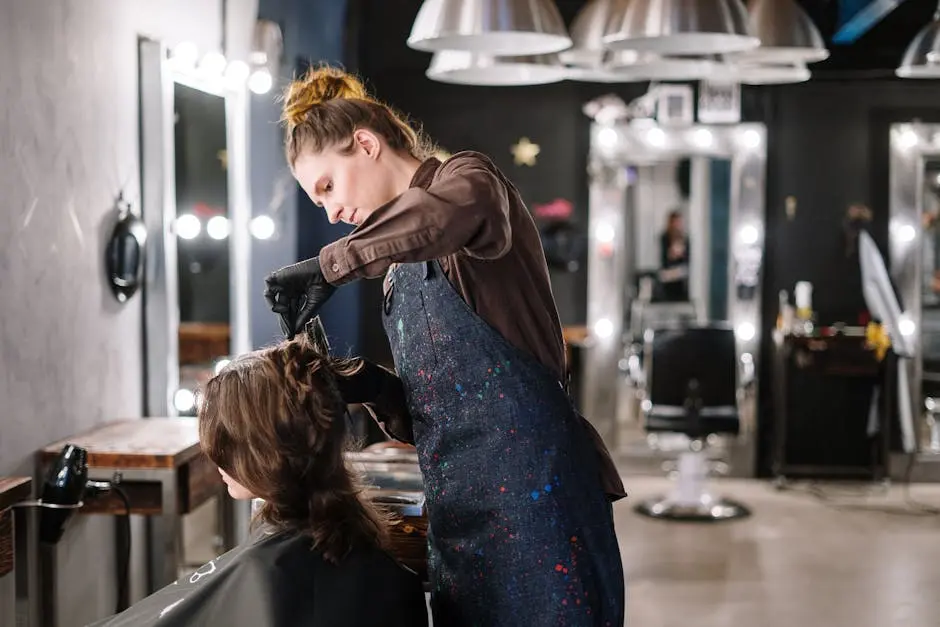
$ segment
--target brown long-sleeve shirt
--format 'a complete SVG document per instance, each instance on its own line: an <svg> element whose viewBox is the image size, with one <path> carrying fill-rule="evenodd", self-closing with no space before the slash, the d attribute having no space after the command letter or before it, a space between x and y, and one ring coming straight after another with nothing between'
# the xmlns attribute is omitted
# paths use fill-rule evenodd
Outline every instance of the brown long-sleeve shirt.
<svg viewBox="0 0 940 627"><path fill-rule="evenodd" d="M539 232L518 191L485 155L474 152L460 152L443 163L432 157L418 168L407 191L373 213L349 235L321 249L320 264L327 281L337 286L358 278L382 277L392 264L438 260L449 280L475 312L515 347L535 357L563 382L566 378L565 348ZM625 496L622 482L598 433L588 424L589 430L602 459L605 492L617 498Z"/></svg>

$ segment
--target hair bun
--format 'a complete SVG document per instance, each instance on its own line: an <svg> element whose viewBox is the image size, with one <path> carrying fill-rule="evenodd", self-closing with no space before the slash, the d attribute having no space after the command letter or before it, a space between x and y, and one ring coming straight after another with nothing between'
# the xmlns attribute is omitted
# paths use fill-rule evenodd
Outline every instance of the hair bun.
<svg viewBox="0 0 940 627"><path fill-rule="evenodd" d="M328 66L309 69L303 77L295 80L288 86L284 99L282 118L292 127L301 124L312 107L334 99L348 99L371 100L369 94L361 81L356 77L340 69Z"/></svg>

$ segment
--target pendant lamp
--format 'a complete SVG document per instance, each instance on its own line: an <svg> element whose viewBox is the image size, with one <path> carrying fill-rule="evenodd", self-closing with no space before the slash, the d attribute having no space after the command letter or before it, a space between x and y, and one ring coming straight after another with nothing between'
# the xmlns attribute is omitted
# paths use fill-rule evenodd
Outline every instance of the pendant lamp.
<svg viewBox="0 0 940 627"><path fill-rule="evenodd" d="M896 76L903 78L918 78L923 79L940 78L940 3L937 8L931 22L924 27L914 38L908 46L903 56L901 64L896 70Z"/></svg>
<svg viewBox="0 0 940 627"><path fill-rule="evenodd" d="M561 61L565 64L582 68L598 68L602 66L605 60L606 49L603 42L606 26L610 16L612 7L616 4L618 0L589 0L587 4L577 13L570 27L570 34L573 46L559 55Z"/></svg>
<svg viewBox="0 0 940 627"><path fill-rule="evenodd" d="M757 47L761 41L749 31L747 10L741 0L617 0L602 40L609 49L626 49L650 52L662 55L692 55L725 54L750 50Z"/></svg>
<svg viewBox="0 0 940 627"><path fill-rule="evenodd" d="M501 57L476 54L464 51L442 51L434 54L426 75L429 79L446 83L481 86L529 86L559 82L567 78L566 68L560 63L556 55Z"/></svg>
<svg viewBox="0 0 940 627"><path fill-rule="evenodd" d="M517 56L555 53L570 48L571 42L562 17L553 0L423 0L406 44L411 48L428 52L463 51L494 56Z"/></svg>
<svg viewBox="0 0 940 627"><path fill-rule="evenodd" d="M747 6L750 32L760 40L760 46L745 53L750 60L773 63L790 63L797 62L812 63L824 60L830 56L823 37L811 18L795 0L750 0Z"/></svg>

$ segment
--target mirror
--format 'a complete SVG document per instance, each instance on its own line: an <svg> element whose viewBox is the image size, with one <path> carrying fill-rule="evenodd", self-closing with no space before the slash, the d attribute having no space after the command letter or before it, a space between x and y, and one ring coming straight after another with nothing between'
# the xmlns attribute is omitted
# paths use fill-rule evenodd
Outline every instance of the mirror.
<svg viewBox="0 0 940 627"><path fill-rule="evenodd" d="M940 478L940 124L905 123L892 125L890 132L890 228L889 249L891 278L895 284L905 320L910 323L909 331L914 337L915 354L912 359L900 361L899 366L908 370L909 400L915 416L914 435L919 464L917 471L920 480ZM908 463L906 459L896 461L902 467Z"/></svg>
<svg viewBox="0 0 940 627"><path fill-rule="evenodd" d="M123 304L137 292L142 283L144 262L144 249L147 237L146 227L140 217L133 213L128 203L119 197L116 204L117 217L106 247L106 265L109 282L116 299Z"/></svg>
<svg viewBox="0 0 940 627"><path fill-rule="evenodd" d="M167 49L159 42L141 40L142 193L143 219L151 236L148 248L145 318L147 374L147 414L151 416L196 415L196 391L229 356L251 350L248 316L250 236L248 230L247 115L245 87L191 67L169 57Z"/></svg>
<svg viewBox="0 0 940 627"><path fill-rule="evenodd" d="M230 326L231 318L230 220L228 207L226 107L225 97L178 83L174 90L174 141L177 266L179 332L179 381L173 400L175 410L182 415L196 415L195 393L212 375L215 368L232 354Z"/></svg>
<svg viewBox="0 0 940 627"><path fill-rule="evenodd" d="M598 120L592 125L588 271L588 339L582 367L580 405L610 446L623 454L653 459L641 419L643 347L650 329L669 324L732 327L735 337L741 395L741 436L729 444L729 453L736 458L731 471L743 477L755 473L756 383L754 368L760 353L760 278L763 255L764 182L766 155L766 129L762 124L662 126L647 118L630 121Z"/></svg>

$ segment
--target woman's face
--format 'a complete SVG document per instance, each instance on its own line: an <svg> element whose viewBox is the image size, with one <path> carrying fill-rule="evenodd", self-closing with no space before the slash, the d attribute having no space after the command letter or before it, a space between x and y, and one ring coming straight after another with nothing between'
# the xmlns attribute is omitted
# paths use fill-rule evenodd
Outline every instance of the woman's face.
<svg viewBox="0 0 940 627"><path fill-rule="evenodd" d="M314 203L324 208L330 223L342 222L358 226L378 208L396 197L395 172L383 155L391 152L382 143L376 135L367 130L360 129L355 132L352 154L343 154L334 147L328 148L319 153L304 152L296 160L293 170L295 178Z"/></svg>
<svg viewBox="0 0 940 627"><path fill-rule="evenodd" d="M219 467L219 471L227 487L229 495L234 499L239 500L248 500L256 497L250 491L235 480L223 470Z"/></svg>

